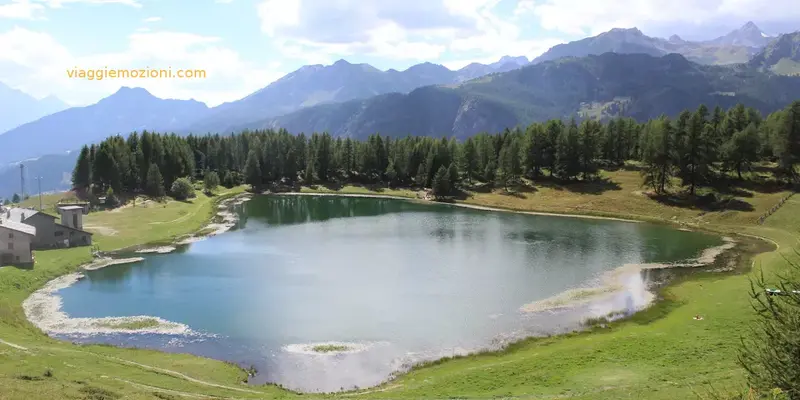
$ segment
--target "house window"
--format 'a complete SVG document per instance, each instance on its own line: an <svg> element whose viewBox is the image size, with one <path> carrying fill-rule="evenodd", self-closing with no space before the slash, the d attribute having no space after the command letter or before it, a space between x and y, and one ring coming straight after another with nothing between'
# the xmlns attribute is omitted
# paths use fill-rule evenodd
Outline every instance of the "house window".
<svg viewBox="0 0 800 400"><path fill-rule="evenodd" d="M13 239L14 237L13 231L12 233L9 233L8 235L9 239Z"/></svg>
<svg viewBox="0 0 800 400"><path fill-rule="evenodd" d="M8 245L8 250L14 250L14 244L13 242L9 242Z"/></svg>
<svg viewBox="0 0 800 400"><path fill-rule="evenodd" d="M19 262L20 260L20 256L16 256L16 262Z"/></svg>
<svg viewBox="0 0 800 400"><path fill-rule="evenodd" d="M74 228L78 228L78 218L77 214L74 214L72 215L73 219L73 223L72 227Z"/></svg>
<svg viewBox="0 0 800 400"><path fill-rule="evenodd" d="M63 231L56 231L55 234L56 238L57 237L63 236Z"/></svg>

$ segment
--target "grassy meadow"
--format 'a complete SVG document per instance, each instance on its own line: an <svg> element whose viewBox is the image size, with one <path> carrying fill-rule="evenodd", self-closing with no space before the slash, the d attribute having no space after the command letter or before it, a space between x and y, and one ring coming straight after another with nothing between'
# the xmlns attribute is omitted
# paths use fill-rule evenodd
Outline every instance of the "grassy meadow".
<svg viewBox="0 0 800 400"><path fill-rule="evenodd" d="M327 395L298 395L273 386L250 386L242 383L248 376L243 369L223 362L187 355L95 345L80 346L48 338L26 320L20 303L31 293L55 277L71 272L91 258L89 248L37 251L34 269L0 268L0 399L70 398L75 399L266 398L322 397L370 398L475 398L672 399L703 398L713 391L730 393L744 390L744 372L735 362L740 340L752 315L749 305L749 275L699 273L676 282L662 290L663 301L629 319L581 333L522 341L502 352L460 357L421 366L385 385L356 392ZM680 204L667 199L656 201L644 194L637 171L621 170L603 173L603 181L565 185L537 183L536 187L508 193L502 190L468 192L460 202L504 209L618 217L675 223L728 233L741 233L763 237L778 244L778 251L759 254L752 261L755 269L771 274L785 269L784 255L790 255L800 236L800 197L792 197L761 226L755 221L790 192L744 187L729 191L734 209L708 210ZM238 187L210 198L198 192L198 197L188 202L146 203L87 215L84 221L101 250L113 250L144 243L163 242L201 229L215 210L215 199L243 191ZM351 185L333 189L320 186L301 190L307 192L392 195L416 198L417 192L405 189L370 189Z"/></svg>

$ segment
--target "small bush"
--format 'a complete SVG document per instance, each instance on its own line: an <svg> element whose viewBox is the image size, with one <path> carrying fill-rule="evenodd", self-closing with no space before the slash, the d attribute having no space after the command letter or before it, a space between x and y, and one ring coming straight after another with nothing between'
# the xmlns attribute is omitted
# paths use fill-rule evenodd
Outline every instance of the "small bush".
<svg viewBox="0 0 800 400"><path fill-rule="evenodd" d="M53 371L49 368L47 369L46 369L43 375L44 377L51 378L54 376Z"/></svg>
<svg viewBox="0 0 800 400"><path fill-rule="evenodd" d="M121 396L118 394L109 390L101 388L90 386L85 386L79 390L84 394L85 394L87 399L96 400L112 400L119 399Z"/></svg>
<svg viewBox="0 0 800 400"><path fill-rule="evenodd" d="M173 197L178 200L185 200L189 198L194 197L195 193L194 187L188 178L178 178L172 185L170 190Z"/></svg>
<svg viewBox="0 0 800 400"><path fill-rule="evenodd" d="M213 193L220 184L220 180L218 174L213 171L207 170L204 175L204 187L207 193Z"/></svg>

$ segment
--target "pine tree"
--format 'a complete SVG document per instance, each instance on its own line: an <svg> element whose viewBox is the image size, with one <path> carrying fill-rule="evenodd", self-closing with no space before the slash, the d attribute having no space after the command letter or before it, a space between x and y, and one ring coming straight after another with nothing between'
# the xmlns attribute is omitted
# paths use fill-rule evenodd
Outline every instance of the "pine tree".
<svg viewBox="0 0 800 400"><path fill-rule="evenodd" d="M580 161L582 177L585 180L589 179L594 176L597 170L597 166L596 161L599 148L599 139L603 128L595 121L588 120L581 123L580 130ZM616 153L616 147L612 150ZM616 141L613 143L616 146Z"/></svg>
<svg viewBox="0 0 800 400"><path fill-rule="evenodd" d="M750 124L744 130L734 133L733 137L724 144L721 151L723 161L727 167L736 171L739 179L742 180L742 170L748 170L753 162L757 161L760 150L760 144L757 130L754 124Z"/></svg>
<svg viewBox="0 0 800 400"><path fill-rule="evenodd" d="M18 193L14 193L12 197L11 203L17 204L21 202L21 199L19 194Z"/></svg>
<svg viewBox="0 0 800 400"><path fill-rule="evenodd" d="M419 187L423 188L428 186L427 181L427 168L424 162L419 165L417 173L415 178L415 182Z"/></svg>
<svg viewBox="0 0 800 400"><path fill-rule="evenodd" d="M445 166L441 166L437 171L432 181L432 192L435 198L441 198L449 194L451 189L449 178L449 174L448 170Z"/></svg>
<svg viewBox="0 0 800 400"><path fill-rule="evenodd" d="M303 177L303 181L306 185L310 185L314 183L315 175L315 170L314 163L313 159L309 159L305 168L304 171Z"/></svg>
<svg viewBox="0 0 800 400"><path fill-rule="evenodd" d="M788 182L792 182L797 180L798 174L796 166L800 161L800 101L794 101L783 113L782 120L775 138L775 147L774 152L778 159L779 168L775 171L779 179L784 179Z"/></svg>
<svg viewBox="0 0 800 400"><path fill-rule="evenodd" d="M674 144L675 161L678 171L678 175L684 185L690 185L690 194L694 195L697 185L705 182L710 179L711 169L714 157L709 153L713 147L713 130L708 126L705 119L707 111L703 105L693 114L684 111L676 122Z"/></svg>
<svg viewBox="0 0 800 400"><path fill-rule="evenodd" d="M556 151L556 159L554 168L557 176L562 179L570 180L575 178L581 172L580 155L580 138L576 122L573 119L567 129L561 131L558 141Z"/></svg>
<svg viewBox="0 0 800 400"><path fill-rule="evenodd" d="M209 170L205 170L203 177L203 180L205 191L210 194L214 192L219 185L220 184L220 180L217 172Z"/></svg>
<svg viewBox="0 0 800 400"><path fill-rule="evenodd" d="M775 398L794 400L800 398L800 354L798 342L800 335L800 291L800 280L800 265L795 261L800 253L785 258L789 261L788 272L766 280L763 273L751 282L751 304L756 316L751 332L742 339L743 344L738 359L739 363L747 373L749 384L759 392L765 393L779 388L785 396ZM784 295L767 295L767 289L776 289Z"/></svg>
<svg viewBox="0 0 800 400"><path fill-rule="evenodd" d="M455 189L461 180L459 172L457 166L457 162L451 162L451 163L448 169L448 178L451 189Z"/></svg>
<svg viewBox="0 0 800 400"><path fill-rule="evenodd" d="M78 157L72 176L72 182L74 188L83 190L88 189L91 184L91 174L90 151L88 146L84 145Z"/></svg>
<svg viewBox="0 0 800 400"><path fill-rule="evenodd" d="M521 169L520 154L518 142L515 138L509 138L501 151L499 160L500 166L500 180L504 187L506 188L518 182L521 174Z"/></svg>
<svg viewBox="0 0 800 400"><path fill-rule="evenodd" d="M148 173L146 181L146 190L149 195L155 198L159 199L165 197L165 192L163 178L160 171L159 167L153 162L148 168Z"/></svg>
<svg viewBox="0 0 800 400"><path fill-rule="evenodd" d="M642 145L642 156L645 167L642 171L644 178L644 184L652 187L656 193L661 194L665 193L670 184L673 173L674 162L673 135L671 122L665 117L649 122L648 129L643 138L644 142Z"/></svg>
<svg viewBox="0 0 800 400"><path fill-rule="evenodd" d="M483 173L485 181L490 184L493 184L496 178L497 167L494 161L490 160L487 164Z"/></svg>
<svg viewBox="0 0 800 400"><path fill-rule="evenodd" d="M467 179L470 184L472 183L472 179L476 172L478 164L477 154L477 150L473 138L468 138L464 143L463 147L462 168Z"/></svg>
<svg viewBox="0 0 800 400"><path fill-rule="evenodd" d="M245 183L250 184L252 189L256 189L260 187L262 183L261 167L260 165L258 152L254 149L251 149L248 154L246 162L244 171L245 177Z"/></svg>
<svg viewBox="0 0 800 400"><path fill-rule="evenodd" d="M393 160L390 160L385 172L385 176L387 180L390 187L396 182L398 174L397 173Z"/></svg>

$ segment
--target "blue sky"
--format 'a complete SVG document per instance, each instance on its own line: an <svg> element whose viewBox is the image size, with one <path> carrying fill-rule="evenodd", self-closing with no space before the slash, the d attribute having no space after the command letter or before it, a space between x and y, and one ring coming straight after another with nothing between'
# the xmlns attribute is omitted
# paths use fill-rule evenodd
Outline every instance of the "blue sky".
<svg viewBox="0 0 800 400"><path fill-rule="evenodd" d="M661 0L209 0L0 0L0 81L37 97L53 94L73 105L89 104L116 91L121 86L143 86L159 97L201 100L212 105L241 98L305 64L329 64L341 58L354 62L366 62L382 69L401 69L426 60L457 68L474 61L491 63L504 55L537 56L555 44L599 33L614 27L639 27L647 34L664 37L676 33L687 39L704 39L719 36L753 19L765 32L776 33L800 29L800 10L792 0L674 0L668 3ZM209 76L204 80L148 79L88 81L67 78L66 70L73 68L203 68Z"/></svg>

